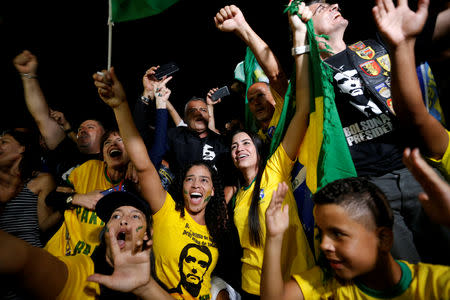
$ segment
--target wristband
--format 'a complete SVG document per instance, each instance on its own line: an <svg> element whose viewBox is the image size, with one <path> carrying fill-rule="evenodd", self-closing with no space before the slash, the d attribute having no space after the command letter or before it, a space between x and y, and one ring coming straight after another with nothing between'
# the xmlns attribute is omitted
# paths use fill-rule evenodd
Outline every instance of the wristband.
<svg viewBox="0 0 450 300"><path fill-rule="evenodd" d="M36 75L29 73L20 73L21 77L23 77L29 79L36 79L38 78L37 75Z"/></svg>
<svg viewBox="0 0 450 300"><path fill-rule="evenodd" d="M310 52L310 46L308 45L303 45L305 46L301 46L292 48L291 52L292 56L302 55L302 54Z"/></svg>

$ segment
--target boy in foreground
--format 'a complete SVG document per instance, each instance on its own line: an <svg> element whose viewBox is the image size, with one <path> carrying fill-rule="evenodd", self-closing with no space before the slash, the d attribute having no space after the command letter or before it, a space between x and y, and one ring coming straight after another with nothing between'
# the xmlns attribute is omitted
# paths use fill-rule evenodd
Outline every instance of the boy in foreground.
<svg viewBox="0 0 450 300"><path fill-rule="evenodd" d="M283 236L288 224L288 207L280 208L287 188L284 182L279 185L278 191L274 192L271 203L266 213L267 234L261 285L261 299L375 299L379 298L400 299L450 299L450 267L420 263L415 264L394 260L390 252L393 241L393 216L385 195L373 184L362 178L348 178L335 181L327 185L314 195L315 209L315 220L319 230L321 240L320 244L321 254L318 265L307 271L283 280L280 268L280 255Z"/></svg>

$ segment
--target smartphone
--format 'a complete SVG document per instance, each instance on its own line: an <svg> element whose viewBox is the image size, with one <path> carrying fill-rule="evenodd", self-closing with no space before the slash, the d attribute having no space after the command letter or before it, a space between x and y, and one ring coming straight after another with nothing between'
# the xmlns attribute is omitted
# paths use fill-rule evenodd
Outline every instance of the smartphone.
<svg viewBox="0 0 450 300"><path fill-rule="evenodd" d="M122 184L118 184L120 185L117 185L113 187L108 189L101 192L101 194L106 195L113 192L124 191L126 191L125 186Z"/></svg>
<svg viewBox="0 0 450 300"><path fill-rule="evenodd" d="M164 76L168 76L178 71L179 71L179 67L173 62L172 62L162 65L156 70L154 76L158 79L156 80L161 80Z"/></svg>
<svg viewBox="0 0 450 300"><path fill-rule="evenodd" d="M229 90L227 86L225 86L219 89L214 93L211 96L212 101L216 101L220 98L222 98L230 94Z"/></svg>

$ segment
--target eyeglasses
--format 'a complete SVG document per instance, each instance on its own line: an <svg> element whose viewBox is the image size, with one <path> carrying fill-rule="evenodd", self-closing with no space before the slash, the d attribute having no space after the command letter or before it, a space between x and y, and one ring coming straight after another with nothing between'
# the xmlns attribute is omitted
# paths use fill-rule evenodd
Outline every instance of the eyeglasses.
<svg viewBox="0 0 450 300"><path fill-rule="evenodd" d="M207 108L203 107L192 107L188 109L187 112L187 113L191 114L189 113L196 113L194 112L199 111L203 113L209 112L207 110Z"/></svg>

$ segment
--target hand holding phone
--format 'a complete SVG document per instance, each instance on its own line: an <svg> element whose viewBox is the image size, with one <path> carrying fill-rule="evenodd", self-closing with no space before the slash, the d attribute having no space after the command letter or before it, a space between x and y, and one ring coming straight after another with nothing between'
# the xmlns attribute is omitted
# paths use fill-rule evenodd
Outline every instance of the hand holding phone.
<svg viewBox="0 0 450 300"><path fill-rule="evenodd" d="M179 71L179 67L173 62L172 62L162 65L156 70L154 75L158 81L162 79L164 76L168 76L178 71Z"/></svg>
<svg viewBox="0 0 450 300"><path fill-rule="evenodd" d="M211 100L215 102L219 99L220 99L230 94L229 90L227 86L225 86L219 89L211 95Z"/></svg>

